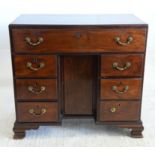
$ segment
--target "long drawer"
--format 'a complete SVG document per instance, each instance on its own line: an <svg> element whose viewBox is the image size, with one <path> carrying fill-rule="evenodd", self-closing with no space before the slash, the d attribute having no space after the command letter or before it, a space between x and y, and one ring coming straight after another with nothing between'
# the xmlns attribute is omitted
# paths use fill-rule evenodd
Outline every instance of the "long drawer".
<svg viewBox="0 0 155 155"><path fill-rule="evenodd" d="M53 28L49 29L45 28L39 29L40 28L35 29L31 28L19 28L21 29L13 28L12 31L13 47L13 51L19 53L33 53L31 52L38 53L63 53L61 52L74 53L78 52L81 53L86 53L86 52L90 53L95 51L96 52L144 52L145 50L146 28L121 28L121 27L110 29L112 28L106 28L102 27L104 28L96 28L98 29L92 28L87 29L83 28L56 28L58 29Z"/></svg>

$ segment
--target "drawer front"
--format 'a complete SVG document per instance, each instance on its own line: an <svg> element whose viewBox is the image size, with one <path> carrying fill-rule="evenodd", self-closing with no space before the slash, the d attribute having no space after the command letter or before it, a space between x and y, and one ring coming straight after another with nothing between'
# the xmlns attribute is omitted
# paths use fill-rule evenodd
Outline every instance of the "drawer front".
<svg viewBox="0 0 155 155"><path fill-rule="evenodd" d="M55 56L50 56L52 55L46 56L28 55L23 55L25 56L20 55L14 57L15 75L17 77L56 77L57 71L57 57Z"/></svg>
<svg viewBox="0 0 155 155"><path fill-rule="evenodd" d="M146 31L146 29L144 28L110 28L108 29L103 29L89 32L89 43L92 49L97 49L97 51L112 52L144 52L145 50Z"/></svg>
<svg viewBox="0 0 155 155"><path fill-rule="evenodd" d="M140 79L103 79L102 81L101 79L101 84L100 97L102 100L107 99L139 99L141 98L141 94L142 80Z"/></svg>
<svg viewBox="0 0 155 155"><path fill-rule="evenodd" d="M16 52L24 52L29 53L34 52L38 53L42 52L55 53L56 51L60 51L60 52L64 51L68 51L70 50L74 51L81 49L86 48L87 36L85 31L84 30L74 29L54 29L50 28L52 29L13 29L12 32L14 48L15 53ZM26 40L27 37L27 42Z"/></svg>
<svg viewBox="0 0 155 155"><path fill-rule="evenodd" d="M127 55L123 55L117 54L119 55L114 54L116 55L102 55L101 58L101 77L105 77L116 76L116 77L120 76L124 77L125 76L133 76L131 77L138 76L142 76L143 70L144 56L142 55L131 55L133 54Z"/></svg>
<svg viewBox="0 0 155 155"><path fill-rule="evenodd" d="M138 101L103 101L102 103L101 101L99 108L100 108L99 111L99 121L138 121L140 118L140 102Z"/></svg>
<svg viewBox="0 0 155 155"><path fill-rule="evenodd" d="M16 95L17 99L25 100L42 99L47 99L56 100L57 98L57 80L53 79L44 80L38 79L40 80L36 79L32 79L34 80L16 80Z"/></svg>
<svg viewBox="0 0 155 155"><path fill-rule="evenodd" d="M94 54L94 51L99 52L144 52L145 50L146 29L144 28L96 28L98 29L92 28L87 29L83 28L75 28L69 29L65 28L55 29L54 28L48 29L19 29L13 28L12 30L12 34L14 51L18 53L29 53L33 52L38 53L44 52L53 53L59 52L60 53L64 52L71 53L82 52L80 53L93 52Z"/></svg>
<svg viewBox="0 0 155 155"><path fill-rule="evenodd" d="M54 102L18 102L17 105L17 120L20 122L58 122L59 120L59 114L58 107L58 103Z"/></svg>

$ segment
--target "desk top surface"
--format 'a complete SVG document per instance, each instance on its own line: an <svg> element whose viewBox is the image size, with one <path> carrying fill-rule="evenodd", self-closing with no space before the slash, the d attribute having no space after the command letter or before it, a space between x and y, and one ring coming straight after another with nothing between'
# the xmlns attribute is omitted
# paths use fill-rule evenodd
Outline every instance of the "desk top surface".
<svg viewBox="0 0 155 155"><path fill-rule="evenodd" d="M64 25L140 25L147 24L135 16L131 14L101 14L95 15L81 14L77 14L65 15L67 14L61 15L57 15L37 14L24 14L26 15L21 15L14 20L11 24L20 25L61 25L59 26Z"/></svg>

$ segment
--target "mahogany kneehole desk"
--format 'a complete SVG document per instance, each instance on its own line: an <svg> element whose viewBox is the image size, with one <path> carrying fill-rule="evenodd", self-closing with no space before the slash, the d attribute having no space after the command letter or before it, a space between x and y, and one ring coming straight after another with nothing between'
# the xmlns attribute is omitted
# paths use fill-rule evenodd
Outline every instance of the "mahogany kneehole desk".
<svg viewBox="0 0 155 155"><path fill-rule="evenodd" d="M131 129L131 137L142 137L143 126L140 117L141 113L142 91L143 85L144 67L147 33L148 26L136 17L132 15L22 15L9 25L12 59L13 74L16 116L16 120L14 126L14 138L24 138L26 130L35 129L42 125L56 125L61 124L62 119L68 117L87 117L94 118L96 124L114 125L121 128L127 128Z"/></svg>

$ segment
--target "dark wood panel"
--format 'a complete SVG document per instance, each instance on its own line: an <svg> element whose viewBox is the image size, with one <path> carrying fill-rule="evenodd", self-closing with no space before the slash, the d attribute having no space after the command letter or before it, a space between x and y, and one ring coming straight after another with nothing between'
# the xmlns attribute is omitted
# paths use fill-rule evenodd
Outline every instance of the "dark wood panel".
<svg viewBox="0 0 155 155"><path fill-rule="evenodd" d="M138 101L104 101L100 103L99 108L98 114L99 116L99 121L138 121L140 117L140 102Z"/></svg>
<svg viewBox="0 0 155 155"><path fill-rule="evenodd" d="M17 120L20 122L58 122L59 120L59 114L58 107L58 103L54 102L18 102L17 104L18 116Z"/></svg>
<svg viewBox="0 0 155 155"><path fill-rule="evenodd" d="M25 80L16 80L16 94L17 99L31 100L34 99L50 99L54 100L57 99L57 80L53 79L49 79L43 80L39 79L27 80L23 79Z"/></svg>
<svg viewBox="0 0 155 155"><path fill-rule="evenodd" d="M65 56L63 57L64 79L64 113L66 114L83 115L81 114L85 115L89 114L89 115L93 113L93 91L94 93L93 86L93 72L95 72L93 69L93 63L94 61L93 56Z"/></svg>
<svg viewBox="0 0 155 155"><path fill-rule="evenodd" d="M101 58L101 76L104 77L109 77L116 76L114 77L120 76L118 77L132 76L130 77L138 76L142 76L143 71L144 55L140 55L128 54L126 55L114 54L112 55L102 55Z"/></svg>
<svg viewBox="0 0 155 155"><path fill-rule="evenodd" d="M30 55L17 55L14 57L15 73L16 77L49 77L56 77L57 75L57 57L53 55L46 56Z"/></svg>
<svg viewBox="0 0 155 155"><path fill-rule="evenodd" d="M143 52L145 51L145 47L146 29L144 28L140 29L136 28L112 28L114 29L108 28L99 28L95 30L93 29L87 29L87 30L83 28L61 29L45 29L47 28L39 29L21 29L13 28L12 31L14 50L15 52L28 53L34 52L35 53L49 52L50 53L63 53L61 52L74 53L78 52L81 53L87 53L92 52L90 53L99 52ZM124 43L128 41L128 37L133 37L133 41L130 43L124 46L120 45L115 41L115 37L120 37L120 41ZM32 43L38 43L40 37L44 38L43 39L43 42L36 46L28 45L30 44L25 41L26 36L30 38Z"/></svg>
<svg viewBox="0 0 155 155"><path fill-rule="evenodd" d="M142 80L140 79L103 79L102 78L101 83L100 97L102 100L107 99L140 99L141 97L141 92Z"/></svg>

